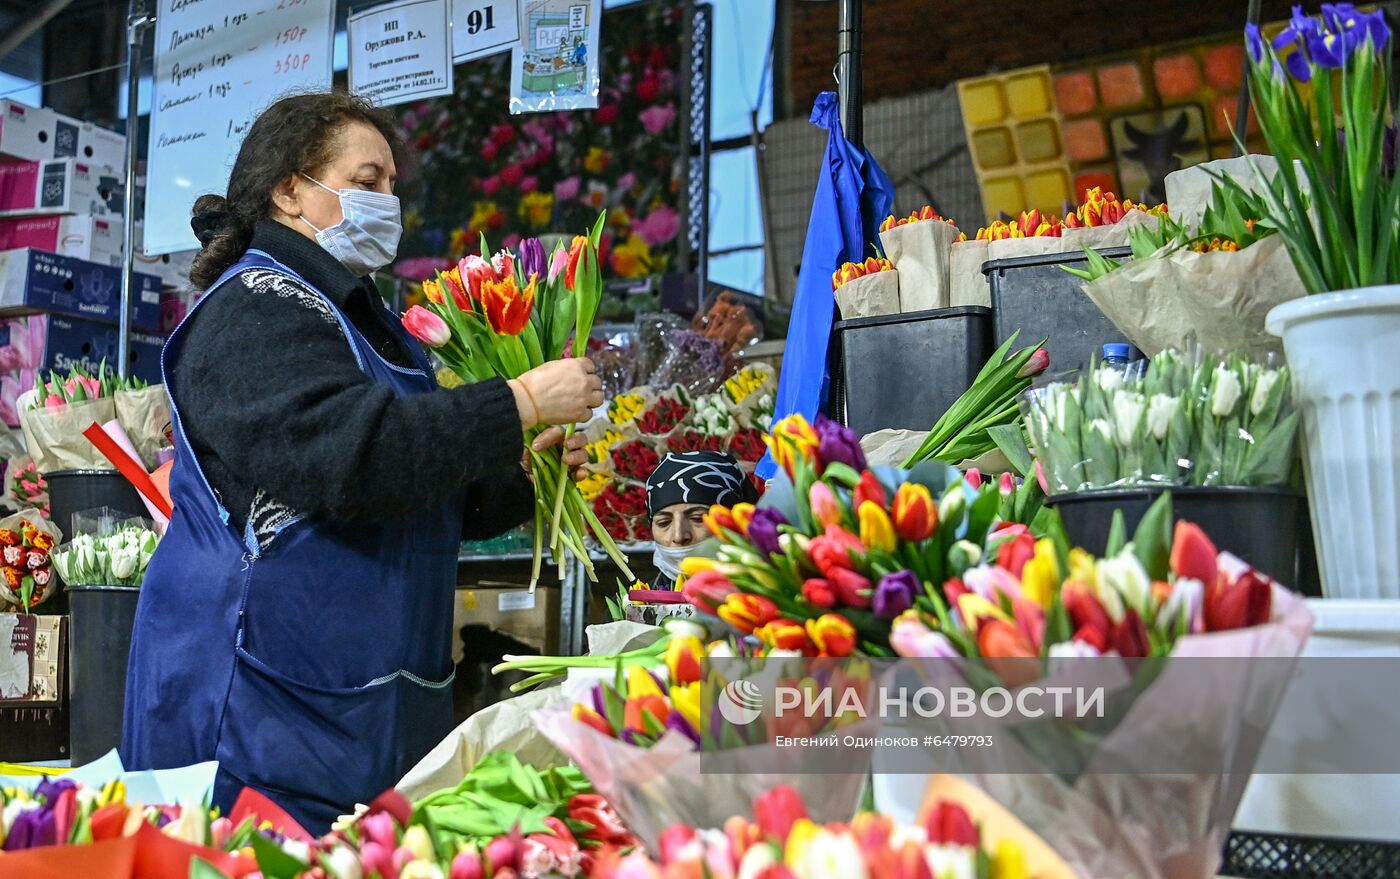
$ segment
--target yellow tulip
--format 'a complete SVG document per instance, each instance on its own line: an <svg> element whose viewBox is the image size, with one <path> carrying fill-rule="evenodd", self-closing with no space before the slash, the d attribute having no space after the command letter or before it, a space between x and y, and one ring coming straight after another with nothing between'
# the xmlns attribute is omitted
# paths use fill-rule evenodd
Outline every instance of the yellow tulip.
<svg viewBox="0 0 1400 879"><path fill-rule="evenodd" d="M892 522L883 508L876 502L868 500L861 504L858 510L859 527L861 543L869 549L893 552L897 544L897 539Z"/></svg>
<svg viewBox="0 0 1400 879"><path fill-rule="evenodd" d="M682 560L680 566L682 571L688 578L707 571L716 570L718 563L716 559L704 557L691 556Z"/></svg>
<svg viewBox="0 0 1400 879"><path fill-rule="evenodd" d="M1069 554L1069 565L1070 569L1068 578L1081 582L1093 589L1097 586L1096 569L1096 560L1092 554L1081 548L1073 548Z"/></svg>
<svg viewBox="0 0 1400 879"><path fill-rule="evenodd" d="M789 869L793 869L802 859L808 845L823 832L823 828L807 818L799 818L792 826L786 844L784 852L784 863Z"/></svg>
<svg viewBox="0 0 1400 879"><path fill-rule="evenodd" d="M1005 838L998 841L995 847L991 861L990 879L1029 879L1030 875L1025 854L1021 847L1014 841Z"/></svg>
<svg viewBox="0 0 1400 879"><path fill-rule="evenodd" d="M1036 542L1034 554L1024 567L1022 574L1022 585L1024 594L1041 606L1048 608L1060 584L1058 565L1054 544L1049 538L1043 538Z"/></svg>
<svg viewBox="0 0 1400 879"><path fill-rule="evenodd" d="M670 692L672 705L675 710L696 729L700 728L701 699L700 690L701 684L697 681L683 686L672 686Z"/></svg>
<svg viewBox="0 0 1400 879"><path fill-rule="evenodd" d="M665 698L665 694L649 671L639 666L632 666L627 671L627 699L636 699L651 695Z"/></svg>
<svg viewBox="0 0 1400 879"><path fill-rule="evenodd" d="M958 609L967 628L975 630L975 621L988 617L1015 624L1012 618L997 605L977 593L969 592L960 596L958 600Z"/></svg>

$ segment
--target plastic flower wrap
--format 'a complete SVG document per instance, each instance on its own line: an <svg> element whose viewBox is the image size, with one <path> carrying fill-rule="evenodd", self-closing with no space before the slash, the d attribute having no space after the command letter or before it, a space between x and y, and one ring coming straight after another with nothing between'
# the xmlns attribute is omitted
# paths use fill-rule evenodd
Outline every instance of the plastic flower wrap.
<svg viewBox="0 0 1400 879"><path fill-rule="evenodd" d="M712 825L681 823L665 829L659 837L655 862L646 853L616 854L599 864L596 879L651 878L665 876L705 876L717 879L757 876L791 879L827 879L862 876L941 879L1075 879L1075 874L1007 811L998 807L974 790L947 779L942 785L953 795L929 801L919 826L899 826L888 816L867 812L826 824L819 823L823 799L789 785L776 786L753 798L751 809Z"/></svg>
<svg viewBox="0 0 1400 879"><path fill-rule="evenodd" d="M492 377L515 378L533 368L564 355L583 356L602 299L599 240L607 217L600 216L587 236L576 236L566 250L561 244L547 261L538 240L522 242L519 256L505 249L490 258L470 256L423 284L427 306L412 306L401 318L405 327L466 381L481 381ZM593 564L585 544L590 533L620 569L628 573L627 562L562 463L562 450L558 446L541 453L529 449L529 441L545 428L536 427L525 437L535 485L535 540L532 584L539 576L546 544L557 560L568 551L593 579Z"/></svg>
<svg viewBox="0 0 1400 879"><path fill-rule="evenodd" d="M1220 358L1195 349L1189 352L1166 351L1151 360L1146 368L1117 368L1099 363L1074 383L1055 383L1026 396L1027 425L1052 491L1065 492L1144 485L1225 485L1278 486L1289 482L1295 461L1299 414L1291 401L1289 368L1272 360L1260 364L1236 355Z"/></svg>
<svg viewBox="0 0 1400 879"><path fill-rule="evenodd" d="M721 343L690 329L678 329L666 335L668 351L646 384L659 391L678 388L691 395L710 393L715 389L731 371L725 349Z"/></svg>
<svg viewBox="0 0 1400 879"><path fill-rule="evenodd" d="M774 372L770 366L761 363L744 367L725 380L723 390L728 400L735 406L742 406L756 396L772 392L776 386Z"/></svg>
<svg viewBox="0 0 1400 879"><path fill-rule="evenodd" d="M50 509L47 484L43 476L38 470L31 458L27 456L9 462L10 495L19 505L21 509L34 509L46 517L50 514Z"/></svg>
<svg viewBox="0 0 1400 879"><path fill-rule="evenodd" d="M57 528L34 511L30 510L0 520L0 600L16 606L26 613L33 607L43 603L51 597L57 585L54 581L51 554L60 535Z"/></svg>
<svg viewBox="0 0 1400 879"><path fill-rule="evenodd" d="M103 537L82 533L53 552L53 566L65 584L72 586L111 585L124 586L140 586L160 540L154 531L138 526L124 526Z"/></svg>

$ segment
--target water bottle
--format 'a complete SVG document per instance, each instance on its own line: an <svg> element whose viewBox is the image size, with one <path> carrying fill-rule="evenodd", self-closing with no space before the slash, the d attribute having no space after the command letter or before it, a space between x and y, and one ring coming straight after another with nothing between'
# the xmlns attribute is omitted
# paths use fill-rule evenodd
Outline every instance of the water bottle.
<svg viewBox="0 0 1400 879"><path fill-rule="evenodd" d="M1104 365L1119 368L1126 368L1134 359L1134 351L1131 344L1122 342L1103 343L1101 361Z"/></svg>

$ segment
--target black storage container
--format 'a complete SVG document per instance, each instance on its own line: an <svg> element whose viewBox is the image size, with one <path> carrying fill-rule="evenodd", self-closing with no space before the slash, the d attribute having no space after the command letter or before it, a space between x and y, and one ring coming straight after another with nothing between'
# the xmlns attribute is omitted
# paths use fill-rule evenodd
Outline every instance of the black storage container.
<svg viewBox="0 0 1400 879"><path fill-rule="evenodd" d="M992 260L983 264L983 271L990 285L994 314L994 339L998 346L1019 329L1018 346L1031 345L1047 337L1051 373L1086 368L1107 342L1128 341L1082 290L1083 280L1063 270L1061 265L1084 269L1088 257L1081 251ZM1131 257L1131 248L1119 247L1100 250L1101 255L1121 262Z"/></svg>
<svg viewBox="0 0 1400 879"><path fill-rule="evenodd" d="M73 537L73 515L94 509L106 507L118 512L145 518L151 517L138 492L118 470L58 470L44 475L48 487L52 521L62 530L65 541Z"/></svg>
<svg viewBox="0 0 1400 879"><path fill-rule="evenodd" d="M993 351L991 309L969 306L846 320L835 323L833 336L839 353L839 383L845 402L845 423L861 436L885 428L928 430L970 385Z"/></svg>
<svg viewBox="0 0 1400 879"><path fill-rule="evenodd" d="M134 622L140 590L136 587L98 585L94 586L69 586L67 592L70 606L69 651L70 747L73 766L93 761L120 745L127 670Z"/></svg>
<svg viewBox="0 0 1400 879"><path fill-rule="evenodd" d="M1174 518L1190 520L1201 527L1219 549L1233 553L1289 588L1310 596L1320 596L1320 584L1311 553L1303 551L1312 543L1306 496L1301 490L1278 487L1177 487L1116 489L1053 495L1046 500L1060 515L1071 543L1099 555L1105 550L1115 510L1121 509L1129 538L1149 508L1164 491L1171 490Z"/></svg>

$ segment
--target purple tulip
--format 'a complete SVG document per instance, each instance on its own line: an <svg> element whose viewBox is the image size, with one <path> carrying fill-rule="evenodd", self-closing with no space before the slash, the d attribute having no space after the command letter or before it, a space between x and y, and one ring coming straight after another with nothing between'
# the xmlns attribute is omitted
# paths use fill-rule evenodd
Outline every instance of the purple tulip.
<svg viewBox="0 0 1400 879"><path fill-rule="evenodd" d="M857 471L863 471L866 467L866 460L857 435L852 430L822 416L817 416L815 430L818 436L818 457L824 465L838 462L851 467Z"/></svg>
<svg viewBox="0 0 1400 879"><path fill-rule="evenodd" d="M608 715L603 690L604 683L598 682L592 687L592 705L595 712L600 716L606 718Z"/></svg>
<svg viewBox="0 0 1400 879"><path fill-rule="evenodd" d="M884 576L876 586L872 602L872 608L876 617L883 620L892 620L913 606L914 598L921 586L919 579L912 571L905 570Z"/></svg>
<svg viewBox="0 0 1400 879"><path fill-rule="evenodd" d="M748 531L748 538L765 557L782 552L779 541L779 526L789 523L777 509L761 508L754 512Z"/></svg>
<svg viewBox="0 0 1400 879"><path fill-rule="evenodd" d="M75 789L77 785L73 781L66 779L51 779L45 776L45 779L37 785L34 792L36 799L41 800L50 807L53 807L64 792L71 789Z"/></svg>
<svg viewBox="0 0 1400 879"><path fill-rule="evenodd" d="M57 844L56 821L52 808L43 807L23 812L16 816L5 840L3 851L15 851Z"/></svg>
<svg viewBox="0 0 1400 879"><path fill-rule="evenodd" d="M524 238L518 246L518 257L522 275L528 282L532 275L536 276L542 279L546 277L547 263L542 244L538 238Z"/></svg>
<svg viewBox="0 0 1400 879"><path fill-rule="evenodd" d="M688 738L697 746L701 744L700 736L697 730L683 717L679 711L673 710L668 716L665 726L670 729L680 732Z"/></svg>

